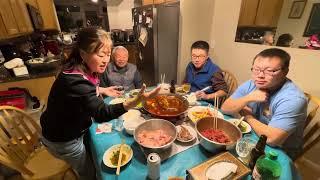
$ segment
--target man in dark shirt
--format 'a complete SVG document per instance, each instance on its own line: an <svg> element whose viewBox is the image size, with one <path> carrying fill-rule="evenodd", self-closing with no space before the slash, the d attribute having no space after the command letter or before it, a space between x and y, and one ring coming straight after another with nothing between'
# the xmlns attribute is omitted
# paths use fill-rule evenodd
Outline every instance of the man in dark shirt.
<svg viewBox="0 0 320 180"><path fill-rule="evenodd" d="M208 100L213 100L215 96L220 97L224 97L227 93L227 85L225 81L224 82L224 77L220 68L212 62L208 55L209 49L209 44L204 41L197 41L192 44L191 49L191 62L187 65L185 78L183 83L190 83L191 87L191 92L196 92L197 99ZM207 87L209 87L206 91L200 91Z"/></svg>

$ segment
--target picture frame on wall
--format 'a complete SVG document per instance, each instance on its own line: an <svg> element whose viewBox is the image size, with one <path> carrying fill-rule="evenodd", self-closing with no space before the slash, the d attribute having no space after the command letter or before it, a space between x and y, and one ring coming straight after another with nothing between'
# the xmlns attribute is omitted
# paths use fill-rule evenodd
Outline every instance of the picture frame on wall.
<svg viewBox="0 0 320 180"><path fill-rule="evenodd" d="M304 11L307 1L305 0L300 0L298 1L294 1L292 4L290 12L288 18L297 19L301 18L302 15Z"/></svg>
<svg viewBox="0 0 320 180"><path fill-rule="evenodd" d="M320 33L320 3L314 3L310 13L310 15L307 23L305 29L303 36L306 37L308 37L314 34Z"/></svg>

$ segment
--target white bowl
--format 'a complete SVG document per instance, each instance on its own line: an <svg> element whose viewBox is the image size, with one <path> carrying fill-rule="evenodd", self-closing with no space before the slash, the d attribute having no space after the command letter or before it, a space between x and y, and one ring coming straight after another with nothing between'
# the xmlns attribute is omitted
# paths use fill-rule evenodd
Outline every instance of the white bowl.
<svg viewBox="0 0 320 180"><path fill-rule="evenodd" d="M134 133L134 131L136 128L137 127L142 123L146 121L145 120L143 117L139 116L139 117L134 118L136 119L126 120L124 121L123 126L125 130L129 135L133 135Z"/></svg>

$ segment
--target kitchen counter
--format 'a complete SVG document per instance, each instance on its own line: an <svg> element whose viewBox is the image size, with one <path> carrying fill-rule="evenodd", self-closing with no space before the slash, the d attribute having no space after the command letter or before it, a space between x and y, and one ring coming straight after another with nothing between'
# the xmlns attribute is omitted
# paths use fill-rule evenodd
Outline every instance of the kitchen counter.
<svg viewBox="0 0 320 180"><path fill-rule="evenodd" d="M48 97L51 87L55 80L59 69L50 69L52 70L46 69L48 70L38 71L34 71L28 70L29 72L29 76L19 77L7 77L3 79L0 80L0 91L4 91L9 89L10 88L15 87L24 88L28 89L31 95L35 96L39 99L41 103L46 105Z"/></svg>
<svg viewBox="0 0 320 180"><path fill-rule="evenodd" d="M4 79L0 79L0 84L4 83L13 82L19 81L28 80L34 79L47 77L56 76L59 70L60 69L50 69L52 70L40 71L32 71L28 70L29 72L29 76L14 77L12 76L8 77Z"/></svg>

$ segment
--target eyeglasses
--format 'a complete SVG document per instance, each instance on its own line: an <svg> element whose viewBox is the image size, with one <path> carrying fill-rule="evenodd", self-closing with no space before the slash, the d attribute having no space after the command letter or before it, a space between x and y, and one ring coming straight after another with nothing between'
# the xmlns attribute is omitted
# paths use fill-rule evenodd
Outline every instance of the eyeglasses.
<svg viewBox="0 0 320 180"><path fill-rule="evenodd" d="M263 72L264 75L273 76L277 74L277 72L278 72L284 68L282 68L274 70L266 69L262 70L257 68L251 68L252 73L255 75L257 75L261 73L259 72Z"/></svg>
<svg viewBox="0 0 320 180"><path fill-rule="evenodd" d="M195 55L190 56L193 58L191 59L194 59L201 58L201 59L206 57L206 55L197 55L199 56Z"/></svg>

